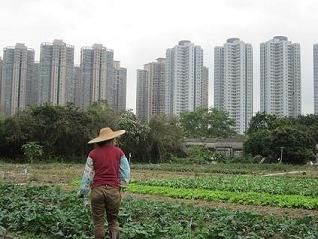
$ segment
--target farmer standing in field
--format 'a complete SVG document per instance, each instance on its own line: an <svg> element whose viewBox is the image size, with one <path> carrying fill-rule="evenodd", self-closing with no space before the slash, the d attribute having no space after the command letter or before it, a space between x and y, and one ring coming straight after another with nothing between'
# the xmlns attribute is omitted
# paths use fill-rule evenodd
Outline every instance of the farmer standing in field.
<svg viewBox="0 0 318 239"><path fill-rule="evenodd" d="M100 130L99 136L88 142L90 144L95 144L96 148L89 153L86 164L80 188L78 192L78 197L87 197L91 188L91 206L93 219L95 227L94 231L95 239L104 239L105 235L104 223L105 221L105 211L107 218L110 239L119 239L119 231L118 214L121 201L121 196L120 189L128 184L130 176L130 169L128 161L122 150L114 145L114 139L124 134L125 130L114 131L109 128L104 128Z"/></svg>

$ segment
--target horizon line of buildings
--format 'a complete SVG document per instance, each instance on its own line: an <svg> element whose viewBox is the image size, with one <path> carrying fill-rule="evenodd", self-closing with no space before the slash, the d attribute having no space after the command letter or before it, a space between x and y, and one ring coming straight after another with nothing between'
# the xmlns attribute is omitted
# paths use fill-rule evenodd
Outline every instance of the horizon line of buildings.
<svg viewBox="0 0 318 239"><path fill-rule="evenodd" d="M4 47L3 52L3 59L0 58L0 111L8 116L12 115L30 105L39 105L47 102L56 105L63 105L70 102L82 108L86 108L95 101L106 101L115 111L126 110L127 69L120 66L120 62L114 60L114 52L101 44L95 44L90 47L81 47L80 66L74 66L74 46L66 44L61 40L55 40L51 43L41 43L39 63L34 60L34 50L19 42L13 47ZM152 116L158 114L175 115L201 107L208 107L209 69L203 65L203 48L187 40L182 40L175 46L167 49L165 58L159 58L155 61L145 64L143 69L137 69L136 106L136 114L138 118L148 121ZM276 36L260 45L260 111L273 115L296 117L301 114L301 69L300 44L290 42L286 36ZM214 107L228 112L229 116L235 123L234 129L241 134L245 132L253 115L253 48L250 43L246 43L238 38L229 38L223 45L214 47ZM318 43L313 46L314 78L314 96L315 114L318 114Z"/></svg>
<svg viewBox="0 0 318 239"><path fill-rule="evenodd" d="M6 116L12 115L24 109L28 106L50 103L54 105L65 105L68 103L72 103L81 108L86 108L95 101L106 101L114 110L119 111L126 109L126 99L127 69L120 66L120 62L114 60L114 54L113 50L108 49L101 44L95 44L91 47L81 47L80 66L74 65L74 46L67 44L61 40L55 40L51 43L45 42L41 44L39 63L34 60L34 49L27 48L26 44L18 43L13 47L5 47L3 50L3 59L0 58L0 111Z"/></svg>
<svg viewBox="0 0 318 239"><path fill-rule="evenodd" d="M174 47L166 50L166 58L158 58L157 62L152 62L144 65L144 69L137 69L137 84L136 113L138 118L148 120L154 115L160 113L175 115L187 111L193 111L196 107L208 107L208 78L209 72L207 67L203 66L203 50L189 41L181 41ZM260 100L261 112L282 116L296 117L301 114L301 73L300 44L290 42L286 36L275 36L274 38L260 44ZM223 45L214 47L214 107L228 112L230 118L234 120L234 130L242 135L246 130L253 115L253 48L250 43L246 43L238 38L229 38ZM315 113L318 114L318 43L314 46L315 96Z"/></svg>

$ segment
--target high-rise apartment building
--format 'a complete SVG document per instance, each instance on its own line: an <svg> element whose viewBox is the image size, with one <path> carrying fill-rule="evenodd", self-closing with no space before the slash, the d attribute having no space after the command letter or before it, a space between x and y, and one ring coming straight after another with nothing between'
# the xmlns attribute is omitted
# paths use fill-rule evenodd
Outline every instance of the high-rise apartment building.
<svg viewBox="0 0 318 239"><path fill-rule="evenodd" d="M106 48L100 44L96 44L91 47L81 47L80 74L80 85L79 87L81 91L80 96L80 105L84 108L86 108L93 102L102 100L106 101L105 85L106 87L106 75L105 54Z"/></svg>
<svg viewBox="0 0 318 239"><path fill-rule="evenodd" d="M106 52L106 102L107 102L109 106L113 107L113 95L114 77L114 54L113 50L107 49Z"/></svg>
<svg viewBox="0 0 318 239"><path fill-rule="evenodd" d="M136 102L136 115L139 119L148 120L149 118L149 92L148 71L146 70L137 70L137 83Z"/></svg>
<svg viewBox="0 0 318 239"><path fill-rule="evenodd" d="M39 103L39 97L40 89L39 91L40 83L40 64L41 63L38 62L34 63L32 74L31 88L30 93L31 93L30 100L30 105L38 105Z"/></svg>
<svg viewBox="0 0 318 239"><path fill-rule="evenodd" d="M146 88L142 89L144 95L147 97L142 99L145 101L140 101L145 106L137 108L142 109L147 108L147 114L142 119L149 121L152 116L165 113L165 58L158 58L156 62L152 62L144 65L144 69L139 71L146 71L146 75L147 79L142 80L143 84L139 84ZM138 96L138 88L137 86L137 98ZM138 78L138 76L138 69L137 74Z"/></svg>
<svg viewBox="0 0 318 239"><path fill-rule="evenodd" d="M161 114L165 113L165 58L159 58L158 57L157 62L153 62L146 65L145 68L148 72L149 81L150 87L149 86L150 93L149 91L150 101L150 113L152 117L152 115Z"/></svg>
<svg viewBox="0 0 318 239"><path fill-rule="evenodd" d="M224 109L224 47L222 46L218 46L214 48L214 107L218 109Z"/></svg>
<svg viewBox="0 0 318 239"><path fill-rule="evenodd" d="M78 107L83 107L82 101L83 99L83 93L84 95L83 88L82 90L83 84L81 82L81 77L80 66L74 66L74 73L75 91L75 105Z"/></svg>
<svg viewBox="0 0 318 239"><path fill-rule="evenodd" d="M201 104L202 108L208 108L209 106L209 101L208 97L209 95L208 91L209 87L209 71L208 67L203 66L202 69L202 81L201 92L202 98L201 96L202 101Z"/></svg>
<svg viewBox="0 0 318 239"><path fill-rule="evenodd" d="M112 90L113 88L112 96L113 94L112 101L112 108L117 111L122 111L126 110L126 95L127 75L127 69L120 66L120 62L118 61L114 61L113 72L113 83Z"/></svg>
<svg viewBox="0 0 318 239"><path fill-rule="evenodd" d="M73 76L74 66L74 47L65 43L61 40L54 40L53 43L41 43L40 62L40 103L48 102L57 105L64 105L68 102L74 102L75 88L74 80Z"/></svg>
<svg viewBox="0 0 318 239"><path fill-rule="evenodd" d="M300 51L300 44L290 42L286 36L276 36L271 40L260 44L260 79L261 97L260 101L261 105L260 107L262 112L279 116L297 117L301 112L301 74Z"/></svg>
<svg viewBox="0 0 318 239"><path fill-rule="evenodd" d="M202 107L202 84L203 51L200 46L196 46L189 41L185 40L179 42L178 45L173 48L167 49L166 53L165 74L165 113L171 115L175 115L187 111L192 111L198 107Z"/></svg>
<svg viewBox="0 0 318 239"><path fill-rule="evenodd" d="M108 49L101 44L95 44L91 47L83 47L81 50L81 63L80 67L81 81L81 87L83 96L81 101L84 108L86 108L92 103L98 101L106 101L112 107L113 85L113 73L114 75L113 66L113 51Z"/></svg>
<svg viewBox="0 0 318 239"><path fill-rule="evenodd" d="M4 48L3 55L3 61L1 95L1 111L6 115L12 115L19 111L24 109L30 102L32 75L33 68L34 62L34 49L28 49L24 44L18 43L13 47L8 47Z"/></svg>
<svg viewBox="0 0 318 239"><path fill-rule="evenodd" d="M215 57L214 62L215 71L214 76L214 90L215 94L214 97L215 107L226 111L229 113L229 117L233 119L235 123L234 130L242 135L248 127L251 118L253 113L253 52L251 44L246 43L237 38L231 38L221 47L216 47L214 54Z"/></svg>
<svg viewBox="0 0 318 239"><path fill-rule="evenodd" d="M313 49L313 66L314 84L314 114L317 115L318 115L318 44L314 44Z"/></svg>

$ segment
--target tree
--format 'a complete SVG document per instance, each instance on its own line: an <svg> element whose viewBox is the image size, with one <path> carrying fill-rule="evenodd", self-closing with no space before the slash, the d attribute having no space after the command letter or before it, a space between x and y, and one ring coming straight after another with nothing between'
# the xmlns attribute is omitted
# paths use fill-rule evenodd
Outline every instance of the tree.
<svg viewBox="0 0 318 239"><path fill-rule="evenodd" d="M251 120L249 124L249 129L248 127L247 134L249 135L260 130L271 130L275 127L274 124L274 123L277 118L275 115L271 115L263 113L258 112Z"/></svg>
<svg viewBox="0 0 318 239"><path fill-rule="evenodd" d="M107 103L103 101L99 101L94 103L88 107L87 112L90 119L90 123L89 128L91 132L90 131L92 137L98 134L100 129L105 127L109 127L113 129L117 128L118 126L119 115L112 109L108 105Z"/></svg>
<svg viewBox="0 0 318 239"><path fill-rule="evenodd" d="M5 132L4 134L5 130L5 119L1 114L0 117L0 155L5 155L6 149L5 147L6 143Z"/></svg>
<svg viewBox="0 0 318 239"><path fill-rule="evenodd" d="M310 114L306 115L300 115L295 119L295 123L298 125L302 125L307 127L310 126L318 126L318 115Z"/></svg>
<svg viewBox="0 0 318 239"><path fill-rule="evenodd" d="M259 155L269 158L271 160L273 160L271 148L272 146L272 134L270 130L266 129L260 129L255 132L249 135L244 143L244 150L245 154L249 154L254 156Z"/></svg>
<svg viewBox="0 0 318 239"><path fill-rule="evenodd" d="M117 140L119 144L126 154L131 154L134 160L140 161L144 162L150 160L150 153L149 134L150 130L149 126L140 121L131 111L127 111L121 114L119 118L118 125L118 129L126 130L126 134L122 136Z"/></svg>
<svg viewBox="0 0 318 239"><path fill-rule="evenodd" d="M68 156L75 155L84 154L86 150L90 134L88 126L90 121L88 114L71 104L64 107L62 106L54 106L48 104L37 107L31 109L31 113L34 123L32 141L37 141L42 145L43 145L47 154Z"/></svg>
<svg viewBox="0 0 318 239"><path fill-rule="evenodd" d="M218 110L214 108L205 109L203 108L199 108L192 112L184 112L180 114L180 122L182 129L183 127L184 132L187 137L195 137L193 138L201 137L214 138L219 137L224 138L229 137L235 135L233 128L234 124L234 120L230 119L227 113L223 111Z"/></svg>
<svg viewBox="0 0 318 239"><path fill-rule="evenodd" d="M32 136L34 132L33 128L35 123L30 114L30 110L24 110L26 111L20 112L13 116L5 119L3 126L3 141L1 147L2 156L15 158L15 156L21 154L21 146L27 142L32 140Z"/></svg>
<svg viewBox="0 0 318 239"><path fill-rule="evenodd" d="M4 157L20 159L23 153L30 160L30 152L35 149L35 145L27 143L36 141L43 147L43 151L47 158L51 156L56 157L61 157L66 160L76 157L82 157L89 152L90 148L87 142L98 134L100 129L106 127L110 127L115 130L118 129L124 129L128 132L119 139L119 143L127 155L131 153L135 161L154 162L162 161L168 158L170 154L175 154L181 152L181 145L182 132L177 120L174 118L159 117L152 120L150 124L141 121L130 111L126 111L120 114L116 113L104 102L97 102L92 105L86 110L82 110L78 108L73 104L69 104L65 106L56 106L48 104L29 108L3 120L0 119L0 156Z"/></svg>
<svg viewBox="0 0 318 239"><path fill-rule="evenodd" d="M182 148L181 141L183 137L183 133L180 127L176 118L172 117L170 118L164 115L157 115L150 119L149 125L150 129L149 135L151 152L151 159L157 162L161 162L168 159L173 154L179 154L182 152Z"/></svg>
<svg viewBox="0 0 318 239"><path fill-rule="evenodd" d="M307 162L309 160L313 160L315 153L315 144L314 140L311 135L294 127L286 126L284 127L279 127L272 132L272 137L271 148L274 154L277 158L280 157L280 152L282 146L283 148L283 162L299 164Z"/></svg>
<svg viewBox="0 0 318 239"><path fill-rule="evenodd" d="M247 139L244 145L244 150L246 154L257 155L261 155L266 157L273 161L277 161L277 159L281 157L281 148L283 148L283 162L288 163L303 163L314 158L314 148L318 138L317 130L318 128L318 117L312 115L304 116L300 116L296 118L286 117L278 117L271 115L267 115L263 113L259 113L252 118L249 129L247 132Z"/></svg>

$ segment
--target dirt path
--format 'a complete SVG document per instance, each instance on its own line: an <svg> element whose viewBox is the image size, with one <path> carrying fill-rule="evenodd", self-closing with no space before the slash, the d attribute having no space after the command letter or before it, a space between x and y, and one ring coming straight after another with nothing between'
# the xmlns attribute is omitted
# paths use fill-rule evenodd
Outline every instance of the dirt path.
<svg viewBox="0 0 318 239"><path fill-rule="evenodd" d="M274 173L269 174L261 175L265 177L268 176L277 176L292 175L306 175L307 172L305 171L292 171L288 172Z"/></svg>
<svg viewBox="0 0 318 239"><path fill-rule="evenodd" d="M224 209L236 211L240 210L241 211L254 211L261 214L266 215L271 215L269 214L280 216L286 216L294 218L301 218L307 216L313 216L318 217L318 210L295 209L287 208L283 208L264 206L243 205L231 203L213 202L209 202L202 200L178 199L160 196L131 193L125 192L123 198L130 196L139 200L154 201L169 203L188 204L186 205L198 206L198 207L202 206L206 207Z"/></svg>
<svg viewBox="0 0 318 239"><path fill-rule="evenodd" d="M222 174L215 174L217 173L212 174L208 173L204 173L184 172L176 172L164 171L144 170L132 170L132 179L135 180L155 179L162 179L181 178L189 178L204 177L220 175Z"/></svg>

